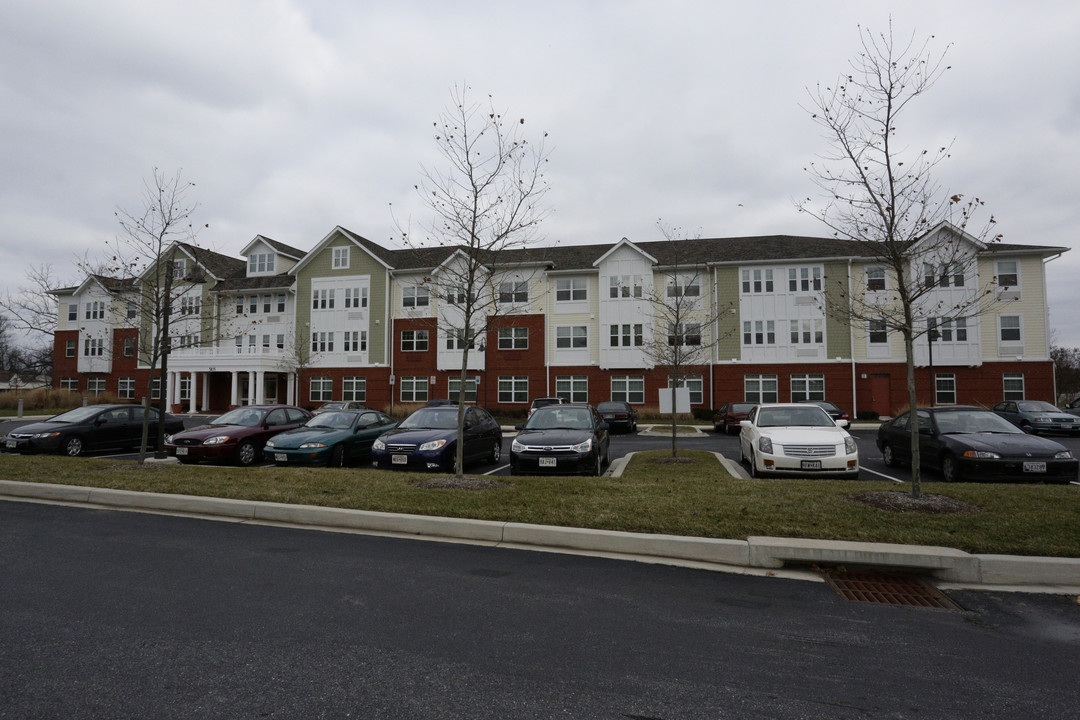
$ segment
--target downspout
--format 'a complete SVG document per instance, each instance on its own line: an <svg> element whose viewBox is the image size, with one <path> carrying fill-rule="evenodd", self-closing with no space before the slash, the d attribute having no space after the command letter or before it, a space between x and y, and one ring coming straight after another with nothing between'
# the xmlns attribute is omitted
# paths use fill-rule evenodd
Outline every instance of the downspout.
<svg viewBox="0 0 1080 720"><path fill-rule="evenodd" d="M384 351L389 369L388 384L390 378L394 378L394 349L392 345L392 330L391 326L393 322L392 291L393 275L389 268L386 272L386 279L384 293ZM394 403L395 385L390 384L389 388L390 400L390 412L393 413Z"/></svg>
<svg viewBox="0 0 1080 720"><path fill-rule="evenodd" d="M854 325L849 311L848 315L849 327L849 350L851 357L852 407L852 421L858 417L857 374L856 359L855 361ZM852 262L849 257L847 264L848 302L852 296Z"/></svg>
<svg viewBox="0 0 1080 720"><path fill-rule="evenodd" d="M709 407L711 412L716 407L715 384L715 369L718 358L720 326L719 321L719 307L718 284L715 264L712 268L712 296L714 329L713 334L713 342L710 355L709 368L709 394L710 400Z"/></svg>
<svg viewBox="0 0 1080 720"><path fill-rule="evenodd" d="M1054 404L1057 404L1058 399L1057 376L1056 369L1053 365L1053 359L1049 352L1050 348L1049 337L1050 320L1049 319L1049 307L1046 280L1046 272L1045 268L1047 263L1061 256L1061 252L1044 259L1042 265L1042 286L1044 313L1045 313L1044 322L1045 342L1047 353L1047 357L1050 358L1052 367L1053 396Z"/></svg>

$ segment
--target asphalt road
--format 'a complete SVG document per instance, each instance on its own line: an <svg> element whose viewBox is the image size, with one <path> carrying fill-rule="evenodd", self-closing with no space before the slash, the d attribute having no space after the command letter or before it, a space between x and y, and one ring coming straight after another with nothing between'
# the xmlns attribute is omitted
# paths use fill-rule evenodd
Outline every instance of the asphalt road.
<svg viewBox="0 0 1080 720"><path fill-rule="evenodd" d="M964 591L949 593L964 611L914 609L849 602L823 584L772 577L753 577L586 557L30 503L0 502L0 719L63 718L582 718L656 720L747 718L1072 718L1080 704L1080 608L1073 597Z"/></svg>
<svg viewBox="0 0 1080 720"><path fill-rule="evenodd" d="M875 443L876 430L863 430L855 429L851 433L858 443L861 468L859 481L890 481L899 483L910 482L911 476L909 467L887 468ZM671 448L671 438L660 434L659 429L655 432L640 432L633 434L618 433L611 436L610 459L614 460L630 452ZM694 436L678 437L678 447L720 453L736 462L739 458L738 436L729 436L709 430ZM505 436L503 444L503 462L498 465L487 464L470 466L469 472L478 474L509 475L508 460L511 440ZM1080 457L1080 437L1054 435L1048 436L1071 450L1076 457ZM30 421L0 421L0 436L13 428ZM136 459L138 455L130 453L109 453L96 456L118 459ZM206 418L184 417L185 427L189 428L206 423ZM940 476L931 471L923 471L923 482L933 483L940 481ZM1074 484L1080 485L1080 477Z"/></svg>

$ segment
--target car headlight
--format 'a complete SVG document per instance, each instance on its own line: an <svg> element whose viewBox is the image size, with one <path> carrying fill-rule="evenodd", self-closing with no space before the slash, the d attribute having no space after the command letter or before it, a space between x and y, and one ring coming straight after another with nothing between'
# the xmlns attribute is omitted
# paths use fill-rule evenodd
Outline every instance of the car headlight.
<svg viewBox="0 0 1080 720"><path fill-rule="evenodd" d="M592 438L589 439L581 443L572 446L572 450L579 453L587 453L591 451L592 447Z"/></svg>
<svg viewBox="0 0 1080 720"><path fill-rule="evenodd" d="M760 452L765 453L771 454L773 451L773 446L771 438L764 436L760 436L758 443L758 448Z"/></svg>
<svg viewBox="0 0 1080 720"><path fill-rule="evenodd" d="M851 437L849 436L844 438L844 445L846 454L857 454L857 446L856 441Z"/></svg>
<svg viewBox="0 0 1080 720"><path fill-rule="evenodd" d="M447 441L448 440L442 439L426 442L420 445L418 449L420 451L427 451L436 450L446 445Z"/></svg>
<svg viewBox="0 0 1080 720"><path fill-rule="evenodd" d="M1054 457L1056 459L1072 459L1073 457L1072 453L1068 450L1064 450L1056 453Z"/></svg>
<svg viewBox="0 0 1080 720"><path fill-rule="evenodd" d="M979 459L1000 459L1001 456L997 453L986 451L967 450L963 453L963 457Z"/></svg>
<svg viewBox="0 0 1080 720"><path fill-rule="evenodd" d="M215 436L204 440L203 445L214 445L226 443L230 440L230 436L224 435L226 436Z"/></svg>
<svg viewBox="0 0 1080 720"><path fill-rule="evenodd" d="M318 442L308 442L300 444L299 449L308 449L323 448L327 447L324 443Z"/></svg>
<svg viewBox="0 0 1080 720"><path fill-rule="evenodd" d="M60 432L47 432L45 433L38 433L31 436L35 439L41 439L51 437L55 437L60 435Z"/></svg>
<svg viewBox="0 0 1080 720"><path fill-rule="evenodd" d="M385 450L386 446L385 442L380 438L379 438L374 441L372 448L374 450Z"/></svg>
<svg viewBox="0 0 1080 720"><path fill-rule="evenodd" d="M274 447L275 445L273 439L269 439L265 444L265 447Z"/></svg>
<svg viewBox="0 0 1080 720"><path fill-rule="evenodd" d="M511 448L512 452L522 452L526 451L527 446L524 445L518 442L519 441L515 438L512 442Z"/></svg>
<svg viewBox="0 0 1080 720"><path fill-rule="evenodd" d="M1032 419L1036 423L1042 423L1044 424L1053 422L1053 419L1048 417L1036 417Z"/></svg>

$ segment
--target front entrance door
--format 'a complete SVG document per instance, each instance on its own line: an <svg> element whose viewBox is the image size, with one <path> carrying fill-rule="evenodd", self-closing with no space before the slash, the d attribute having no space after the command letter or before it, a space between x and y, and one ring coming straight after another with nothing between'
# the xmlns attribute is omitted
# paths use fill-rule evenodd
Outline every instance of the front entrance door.
<svg viewBox="0 0 1080 720"><path fill-rule="evenodd" d="M878 414L879 417L890 417L892 413L890 400L891 396L891 376L886 374L875 374L870 377L871 403L871 409Z"/></svg>
<svg viewBox="0 0 1080 720"><path fill-rule="evenodd" d="M265 402L268 404L278 404L277 394L278 380L277 376L272 374L265 377Z"/></svg>

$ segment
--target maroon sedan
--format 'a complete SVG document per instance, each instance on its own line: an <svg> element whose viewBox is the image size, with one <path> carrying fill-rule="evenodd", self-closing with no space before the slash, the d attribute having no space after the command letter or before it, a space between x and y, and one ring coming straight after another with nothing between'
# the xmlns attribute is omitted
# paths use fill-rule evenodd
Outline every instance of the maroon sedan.
<svg viewBox="0 0 1080 720"><path fill-rule="evenodd" d="M234 409L222 415L209 424L177 433L166 439L166 448L169 455L174 455L183 463L196 463L201 461L232 462L244 466L249 465L262 456L264 445L269 438L281 432L298 427L312 417L311 413L298 407L278 405L254 405Z"/></svg>
<svg viewBox="0 0 1080 720"><path fill-rule="evenodd" d="M749 412L757 403L736 402L725 404L715 411L713 418L713 424L715 431L731 435L733 431L737 434L740 430L740 422L746 419Z"/></svg>

